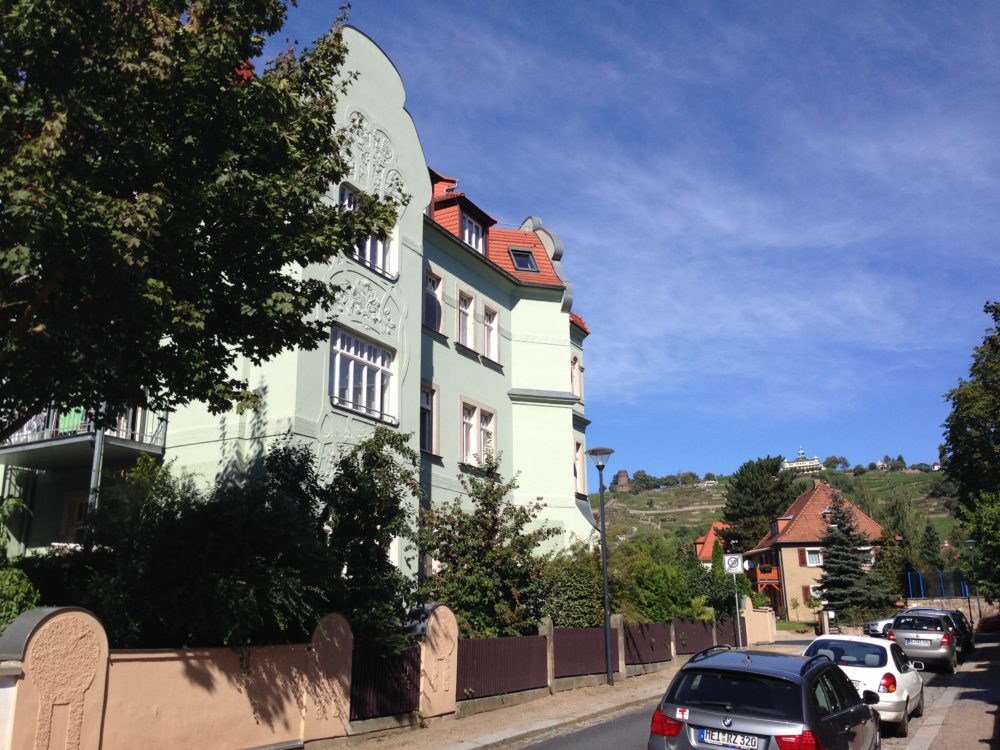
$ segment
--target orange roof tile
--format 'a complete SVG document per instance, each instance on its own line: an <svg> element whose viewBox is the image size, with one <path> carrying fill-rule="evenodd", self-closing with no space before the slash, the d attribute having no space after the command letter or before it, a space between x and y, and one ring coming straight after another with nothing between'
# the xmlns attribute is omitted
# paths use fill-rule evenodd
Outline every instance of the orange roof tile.
<svg viewBox="0 0 1000 750"><path fill-rule="evenodd" d="M570 312L570 319L571 323L575 325L588 334L591 332L589 328L581 316L576 313Z"/></svg>
<svg viewBox="0 0 1000 750"><path fill-rule="evenodd" d="M541 241L534 232L517 229L507 229L493 226L488 233L488 258L520 281L533 284L551 286L562 288L564 284L558 275ZM531 250L538 272L524 271L516 268L510 254L510 248Z"/></svg>
<svg viewBox="0 0 1000 750"><path fill-rule="evenodd" d="M777 534L768 533L752 551L765 549L777 544L820 543L826 535L828 521L824 517L824 511L832 507L834 502L834 490L828 485L818 480L814 480L814 486L802 494L794 501L781 518L788 521ZM882 527L853 504L845 499L844 501L851 510L858 530L862 535L873 541L882 538Z"/></svg>
<svg viewBox="0 0 1000 750"><path fill-rule="evenodd" d="M718 521L712 522L706 534L696 540L697 556L698 560L704 562L711 562L715 544L717 537L723 545L724 541L718 536L716 532L721 529L730 528L730 524Z"/></svg>

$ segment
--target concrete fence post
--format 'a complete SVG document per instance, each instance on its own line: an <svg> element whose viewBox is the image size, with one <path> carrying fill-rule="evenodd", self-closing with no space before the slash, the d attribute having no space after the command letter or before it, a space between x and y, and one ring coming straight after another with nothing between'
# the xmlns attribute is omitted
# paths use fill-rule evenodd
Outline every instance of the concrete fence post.
<svg viewBox="0 0 1000 750"><path fill-rule="evenodd" d="M611 627L617 632L618 654L617 664L615 666L615 671L620 674L620 679L625 679L627 676L625 646L625 636L624 617L620 614L611 614Z"/></svg>
<svg viewBox="0 0 1000 750"><path fill-rule="evenodd" d="M555 681L555 660L554 637L554 625L553 620L549 617L544 617L539 625L538 634L546 638L547 666L547 686L551 694L554 693Z"/></svg>

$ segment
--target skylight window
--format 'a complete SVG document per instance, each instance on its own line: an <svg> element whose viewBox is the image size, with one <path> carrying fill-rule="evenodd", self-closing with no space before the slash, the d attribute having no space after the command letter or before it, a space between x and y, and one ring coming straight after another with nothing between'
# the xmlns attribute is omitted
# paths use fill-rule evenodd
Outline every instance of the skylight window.
<svg viewBox="0 0 1000 750"><path fill-rule="evenodd" d="M528 249L510 248L509 251L516 270L538 273L538 268L532 250Z"/></svg>

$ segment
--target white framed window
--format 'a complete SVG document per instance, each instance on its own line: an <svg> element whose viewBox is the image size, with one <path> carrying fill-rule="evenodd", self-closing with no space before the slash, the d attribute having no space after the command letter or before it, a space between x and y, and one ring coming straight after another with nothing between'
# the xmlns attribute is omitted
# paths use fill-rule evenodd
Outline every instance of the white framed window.
<svg viewBox="0 0 1000 750"><path fill-rule="evenodd" d="M496 412L490 408L471 402L463 401L461 406L460 459L462 463L473 465L481 464L486 455L491 454L495 451Z"/></svg>
<svg viewBox="0 0 1000 750"><path fill-rule="evenodd" d="M331 333L330 396L334 405L387 422L395 423L395 397L392 370L393 354L387 350L346 332L333 328Z"/></svg>
<svg viewBox="0 0 1000 750"><path fill-rule="evenodd" d="M420 450L428 453L437 454L437 391L432 385L422 384L420 395L420 415L419 430Z"/></svg>
<svg viewBox="0 0 1000 750"><path fill-rule="evenodd" d="M424 297L423 324L432 330L440 332L442 324L442 312L443 306L442 301L443 285L441 277L428 270L425 274L424 283Z"/></svg>
<svg viewBox="0 0 1000 750"><path fill-rule="evenodd" d="M365 265L385 275L395 275L395 261L391 249L391 243L387 240L380 239L375 236L370 236L352 251L353 257ZM346 184L341 184L339 191L339 203L349 210L354 211L357 207L357 193L354 188Z"/></svg>
<svg viewBox="0 0 1000 750"><path fill-rule="evenodd" d="M498 315L496 311L484 306L483 315L483 355L491 360L499 363Z"/></svg>
<svg viewBox="0 0 1000 750"><path fill-rule="evenodd" d="M458 327L457 338L459 343L469 348L474 348L475 341L474 320L475 307L474 302L474 298L470 295L463 292L459 292L458 299L458 308L457 321Z"/></svg>
<svg viewBox="0 0 1000 750"><path fill-rule="evenodd" d="M480 253L483 253L483 231L481 225L464 214L461 215L461 239Z"/></svg>
<svg viewBox="0 0 1000 750"><path fill-rule="evenodd" d="M819 549L806 549L806 561L807 567L821 567L823 564L823 560L822 551Z"/></svg>
<svg viewBox="0 0 1000 750"><path fill-rule="evenodd" d="M586 458L584 450L584 445L576 441L575 446L574 465L575 491L579 494L586 494L587 489L586 476Z"/></svg>

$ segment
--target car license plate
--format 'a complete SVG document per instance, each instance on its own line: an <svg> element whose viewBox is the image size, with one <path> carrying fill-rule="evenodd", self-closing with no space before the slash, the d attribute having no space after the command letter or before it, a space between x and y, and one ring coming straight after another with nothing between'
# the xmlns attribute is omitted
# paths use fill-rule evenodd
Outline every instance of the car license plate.
<svg viewBox="0 0 1000 750"><path fill-rule="evenodd" d="M758 736L732 732L721 730L703 728L699 730L698 740L702 743L724 747L737 748L741 750L757 750L759 740Z"/></svg>
<svg viewBox="0 0 1000 750"><path fill-rule="evenodd" d="M929 640L913 638L908 638L904 640L906 645L917 646L929 646L930 642Z"/></svg>

